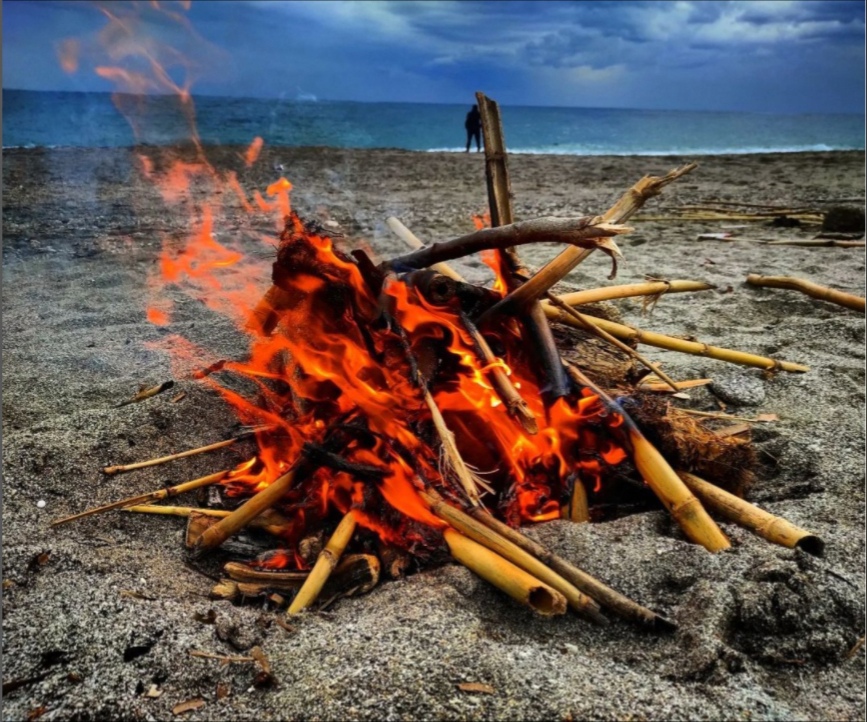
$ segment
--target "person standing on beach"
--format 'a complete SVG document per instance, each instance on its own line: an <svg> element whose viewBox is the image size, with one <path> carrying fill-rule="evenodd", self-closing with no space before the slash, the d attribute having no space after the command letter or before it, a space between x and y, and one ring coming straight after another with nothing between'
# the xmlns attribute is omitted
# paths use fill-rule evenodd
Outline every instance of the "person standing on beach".
<svg viewBox="0 0 867 722"><path fill-rule="evenodd" d="M480 151L481 139L481 120L478 105L474 105L470 112L467 115L465 121L465 128L467 133L466 150L467 154L470 150L471 140L475 138L478 153Z"/></svg>

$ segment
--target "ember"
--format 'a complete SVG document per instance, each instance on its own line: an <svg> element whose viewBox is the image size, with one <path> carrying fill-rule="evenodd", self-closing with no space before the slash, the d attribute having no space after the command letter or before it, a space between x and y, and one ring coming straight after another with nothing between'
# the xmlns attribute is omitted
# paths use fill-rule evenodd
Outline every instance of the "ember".
<svg viewBox="0 0 867 722"><path fill-rule="evenodd" d="M715 552L730 544L700 503L778 543L821 552L821 540L693 476L676 472L614 396L639 399L640 373L616 378L595 365L592 345L583 344L578 368L555 343L548 318L574 326L616 347L620 365L642 363L675 393L682 387L616 337L618 325L573 310L585 300L553 297L549 289L595 249L617 259L620 253L612 237L632 230L623 224L648 200L696 165L683 166L662 177L644 177L604 215L568 220L545 218L513 223L497 104L479 93L488 159L490 213L475 219L475 233L426 247L395 218L388 225L414 249L405 255L378 263L364 250L343 251L325 227L304 220L291 208L292 183L281 177L250 203L235 174L222 175L203 160L174 162L164 169L145 157L141 166L171 204L191 196L194 184L231 189L247 213L276 213L281 225L269 289L262 293L262 263L221 240L210 197L204 196L194 232L183 248L166 242L152 286L157 291L176 285L231 318L250 338L246 360L214 360L182 336L171 336L168 350L196 368L185 375L220 392L249 431L231 439L160 459L105 469L112 475L255 439L257 453L235 468L78 514L56 523L115 508L189 517L187 544L199 555L219 547L246 526L277 539L277 548L248 564L230 563L213 595L223 598L264 595L288 603L292 615L323 599L371 590L384 567L391 576L405 572L408 558L431 562L446 553L541 615L561 614L568 607L593 620L605 621L601 608L649 626L666 627L671 624L526 538L517 527L564 517L583 522L620 478L643 479L692 540ZM685 473L717 468L694 460L713 448L716 460L746 448L743 440L713 436L713 445L703 442L695 420L679 421L663 409L668 424L692 429L690 454L678 448L672 459ZM229 508L158 507L152 504L202 486L222 485ZM542 240L568 243L567 250L533 276L521 266L515 247ZM497 276L491 289L467 283L447 262L479 251ZM654 282L640 288L587 291L595 298L703 289L701 284ZM146 316L155 325L171 325L172 303L157 295ZM738 353L736 361L769 368L785 367L772 360ZM255 163L263 144L257 137L241 159L246 166ZM230 376L246 385L247 394L224 382ZM653 431L657 421L644 419L643 428Z"/></svg>

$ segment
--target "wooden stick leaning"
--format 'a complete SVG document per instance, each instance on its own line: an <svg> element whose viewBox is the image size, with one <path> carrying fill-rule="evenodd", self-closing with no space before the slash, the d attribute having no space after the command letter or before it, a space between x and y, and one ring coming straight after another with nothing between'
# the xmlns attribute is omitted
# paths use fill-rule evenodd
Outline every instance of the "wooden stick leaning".
<svg viewBox="0 0 867 722"><path fill-rule="evenodd" d="M865 298L826 287L806 280L783 276L764 276L756 274L749 274L746 279L748 284L755 286L796 290L816 299L827 301L855 310L865 312Z"/></svg>
<svg viewBox="0 0 867 722"><path fill-rule="evenodd" d="M567 605L565 597L558 591L539 580L490 549L448 527L443 534L445 540L454 559L519 602L530 607L542 616L551 616L565 613Z"/></svg>
<svg viewBox="0 0 867 722"><path fill-rule="evenodd" d="M676 382L672 379L655 364L651 362L638 352L605 330L592 323L589 317L579 312L549 292L546 292L547 301L552 304L580 323L585 330L610 343L638 361L662 380L675 392L679 391Z"/></svg>
<svg viewBox="0 0 867 722"><path fill-rule="evenodd" d="M697 341L691 341L644 330L602 319L585 315L586 319L596 326L623 340L634 341L657 347L744 365L767 369L776 369L792 372L806 372L811 369L807 366L713 346ZM547 317L577 328L584 328L577 321L563 311L551 305L542 303Z"/></svg>
<svg viewBox="0 0 867 722"><path fill-rule="evenodd" d="M771 542L790 548L799 548L818 557L823 554L825 543L818 535L801 528L782 518L765 511L748 502L690 473L678 472L679 476L684 482L710 509L726 519L732 521Z"/></svg>
<svg viewBox="0 0 867 722"><path fill-rule="evenodd" d="M597 394L603 402L622 417L625 432L632 449L633 461L642 477L677 522L688 538L712 552L719 551L730 547L730 542L704 509L698 499L677 475L661 454L644 436L629 416L623 412L609 396L573 365L567 363L567 370L576 382L589 388Z"/></svg>
<svg viewBox="0 0 867 722"><path fill-rule="evenodd" d="M299 613L314 603L319 594L341 557L353 535L357 524L354 513L351 509L343 518L317 559L316 563L289 608L288 614L293 615Z"/></svg>
<svg viewBox="0 0 867 722"><path fill-rule="evenodd" d="M563 251L527 281L476 320L481 325L484 319L488 319L499 313L523 306L535 300L539 300L550 288L560 281L579 264L588 257L592 250L570 247ZM665 186L695 169L698 164L692 163L671 171L663 177L646 176L640 180L631 188L604 214L595 218L601 223L622 224L638 211L647 200L659 194Z"/></svg>
<svg viewBox="0 0 867 722"><path fill-rule="evenodd" d="M383 265L398 272L403 272L421 269L476 253L485 250L502 249L530 243L551 242L563 243L584 249L601 249L612 256L621 256L620 250L611 238L632 231L630 227L604 221L597 217L587 216L576 219L562 219L554 217L545 217L523 221L500 227L482 229L449 241L433 244L404 255L389 259Z"/></svg>
<svg viewBox="0 0 867 722"><path fill-rule="evenodd" d="M442 519L461 533L519 567L563 595L571 607L580 614L600 623L608 622L599 612L599 607L596 602L521 548L478 521L471 516L445 501L435 492L428 490L419 493L434 514Z"/></svg>
<svg viewBox="0 0 867 722"><path fill-rule="evenodd" d="M87 510L52 522L52 527L107 511L140 504L144 504L176 496L182 493L222 481L232 472L225 470L177 485L123 499L109 504Z"/></svg>
<svg viewBox="0 0 867 722"><path fill-rule="evenodd" d="M514 222L514 216L507 153L498 103L480 91L476 95L482 125L485 154L486 183L491 227L505 226ZM520 328L539 370L542 381L543 400L548 404L568 395L570 388L549 323L538 303L533 301L519 318ZM515 247L511 246L496 251L500 273L510 292L520 284L515 274L523 270L523 265Z"/></svg>

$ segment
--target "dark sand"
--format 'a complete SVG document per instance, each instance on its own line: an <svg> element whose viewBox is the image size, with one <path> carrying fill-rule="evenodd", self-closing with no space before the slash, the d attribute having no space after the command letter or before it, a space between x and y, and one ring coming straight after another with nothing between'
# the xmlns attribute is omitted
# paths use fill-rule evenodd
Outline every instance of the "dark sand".
<svg viewBox="0 0 867 722"><path fill-rule="evenodd" d="M159 383L172 375L167 354L144 346L170 333L145 322L146 275L160 246L159 233L177 233L182 224L133 170L133 154L124 150L10 150L3 153L3 682L42 676L4 696L4 719L20 719L44 705L44 719L169 719L174 705L195 697L207 702L188 719L864 719L864 648L847 657L864 633L864 318L860 314L789 291L751 289L743 283L748 272L793 275L861 295L865 293L863 249L769 247L746 242L695 241L697 233L719 231L722 223L636 223L636 232L621 240L626 259L617 282L638 282L645 275L711 281L718 291L663 298L650 318L642 318L640 301L616 304L627 323L806 364L810 373L763 379L759 372L707 359L646 349L673 377L756 383L765 397L758 406L729 408L742 414L777 413L781 420L753 431L761 462L751 500L821 534L828 544L825 559L773 546L726 523L734 549L712 556L686 541L661 510L588 526L555 521L530 533L621 591L679 622L678 633L658 637L617 621L602 629L573 617L538 619L455 565L419 573L298 621L289 634L262 608L209 602L210 581L184 563L182 520L110 513L51 531L50 520L98 504L236 464L242 451L224 451L114 478L100 474L102 465L145 459L217 440L233 430L233 415L213 393L188 381L178 384L188 397L174 404L170 392L136 405L112 408L142 385ZM482 157L390 151L267 148L257 166L241 175L246 188L265 187L279 161L294 184L293 203L303 214L336 219L351 239L365 238L384 257L404 251L383 225L387 215L397 215L425 240L441 240L473 229L470 216L486 207ZM711 157L650 205L649 212L712 199L800 205L835 198L864 198L864 152ZM644 173L661 173L689 159L515 156L510 160L517 217L599 213ZM179 305L172 328L225 355L242 355L246 344L230 323L193 301ZM278 688L252 690L253 667L191 658L188 649L239 655L258 642L270 658ZM573 288L607 284L608 263L600 254L567 279ZM782 230L756 226L746 231L751 237L810 238L816 228ZM717 408L709 390L700 388L679 404L699 409ZM557 251L544 245L522 252L537 267ZM494 695L462 693L459 682L489 683ZM460 266L474 280L486 279L486 268L474 261ZM193 617L215 609L217 625L204 625ZM224 150L218 164L237 164L235 151ZM216 699L217 683L229 685L228 697ZM162 693L155 699L142 694L153 685ZM232 217L216 232L232 233ZM46 564L32 561L50 550Z"/></svg>

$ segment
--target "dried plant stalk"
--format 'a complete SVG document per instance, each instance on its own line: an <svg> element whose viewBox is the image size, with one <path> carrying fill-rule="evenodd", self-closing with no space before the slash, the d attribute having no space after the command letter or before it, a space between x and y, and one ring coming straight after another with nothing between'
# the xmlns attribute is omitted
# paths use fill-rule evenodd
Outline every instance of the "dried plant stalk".
<svg viewBox="0 0 867 722"><path fill-rule="evenodd" d="M543 616L551 616L565 613L567 605L565 597L558 591L545 584L493 551L448 527L444 532L444 538L454 559L516 600Z"/></svg>
<svg viewBox="0 0 867 722"><path fill-rule="evenodd" d="M432 419L440 439L442 456L447 472L452 471L461 484L465 493L473 506L478 506L480 502L479 486L487 487L488 485L471 472L458 451L454 435L448 428L443 417L430 392L425 387L424 392L425 401L431 413Z"/></svg>
<svg viewBox="0 0 867 722"><path fill-rule="evenodd" d="M676 626L663 617L631 600L552 552L542 545L497 519L485 509L471 509L469 513L476 520L542 562L576 587L608 609L622 617L649 627L671 630Z"/></svg>
<svg viewBox="0 0 867 722"><path fill-rule="evenodd" d="M296 468L280 477L267 487L253 496L247 501L213 526L206 530L199 539L196 546L197 551L201 552L218 547L229 538L277 502L286 492L295 480Z"/></svg>
<svg viewBox="0 0 867 722"><path fill-rule="evenodd" d="M726 519L746 528L770 542L791 548L799 548L818 557L823 554L825 543L818 535L801 528L782 518L765 511L746 501L692 474L685 472L678 472L679 476L684 482L710 509Z"/></svg>
<svg viewBox="0 0 867 722"><path fill-rule="evenodd" d="M600 623L606 623L606 619L600 614L598 604L593 600L530 554L469 515L446 502L431 491L425 491L420 494L434 513L461 533L529 573L535 578L559 592L576 612Z"/></svg>
<svg viewBox="0 0 867 722"><path fill-rule="evenodd" d="M460 313L461 319L467 331L473 339L478 354L485 363L485 369L497 394L506 407L510 415L517 419L528 434L537 434L539 429L537 420L527 403L520 395L503 368L501 360L496 357L482 334L466 314Z"/></svg>
<svg viewBox="0 0 867 722"><path fill-rule="evenodd" d="M297 614L313 604L336 566L353 535L357 524L354 513L351 509L343 518L336 528L334 533L320 554L312 570L287 611L289 615Z"/></svg>
<svg viewBox="0 0 867 722"><path fill-rule="evenodd" d="M691 341L644 330L595 317L584 315L586 319L596 326L623 340L638 342L657 347L753 367L784 370L790 372L806 372L810 370L807 366L773 359L744 352L726 349L695 341ZM578 328L584 328L579 322L563 311L549 305L544 311L550 319Z"/></svg>
<svg viewBox="0 0 867 722"><path fill-rule="evenodd" d="M129 506L148 503L176 496L182 493L222 481L229 475L230 471L225 470L174 486L143 494L130 497L105 505L87 510L83 512L54 521L51 525L52 527L100 513Z"/></svg>
<svg viewBox="0 0 867 722"><path fill-rule="evenodd" d="M175 460L227 447L249 436L245 434L240 436L182 452L166 456L126 465L107 466L103 470L104 474L112 475L166 463Z"/></svg>
<svg viewBox="0 0 867 722"><path fill-rule="evenodd" d="M386 219L386 223L390 230L409 247L418 250L424 248L424 243L409 229L399 220L393 216ZM465 282L464 278L447 264L443 262L431 265L432 269L458 282Z"/></svg>
<svg viewBox="0 0 867 722"><path fill-rule="evenodd" d="M702 282L683 280L674 280L670 281L655 281L643 283L610 286L569 293L558 296L559 300L571 306L595 303L602 301L639 296L657 296L670 293L697 292L717 288L712 284Z"/></svg>
<svg viewBox="0 0 867 722"><path fill-rule="evenodd" d="M796 290L814 298L834 303L855 310L865 312L865 298L826 287L806 280L783 276L764 276L750 273L747 277L747 283L754 286Z"/></svg>
<svg viewBox="0 0 867 722"><path fill-rule="evenodd" d="M541 299L548 290L559 282L591 253L592 249L571 247L566 249L541 269L529 280L507 296L478 319L479 324L498 313L503 313L524 306L530 302ZM646 176L640 180L631 188L604 214L596 217L600 223L622 224L641 208L647 200L659 194L665 186L695 169L698 164L692 163L671 171L663 177Z"/></svg>

